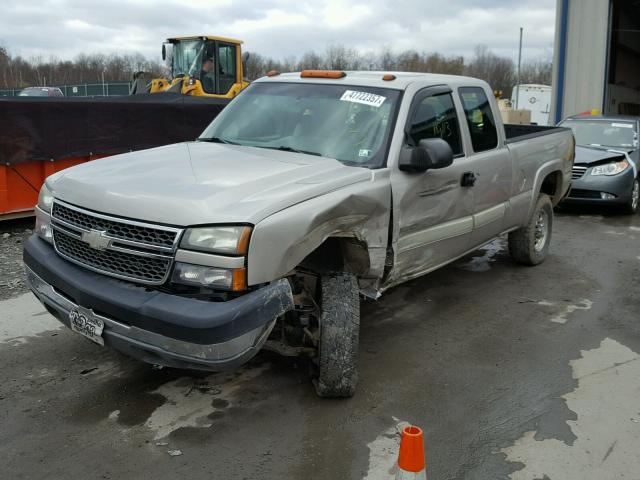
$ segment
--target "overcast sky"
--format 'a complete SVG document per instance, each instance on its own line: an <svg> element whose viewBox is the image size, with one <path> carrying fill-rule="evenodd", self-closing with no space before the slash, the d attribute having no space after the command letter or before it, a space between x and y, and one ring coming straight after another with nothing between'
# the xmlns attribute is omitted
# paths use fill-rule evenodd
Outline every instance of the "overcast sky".
<svg viewBox="0 0 640 480"><path fill-rule="evenodd" d="M412 49L450 54L470 55L477 44L485 44L496 53L517 58L518 28L524 26L524 58L550 57L553 48L556 0L385 0L351 1L273 0L245 1L187 0L18 0L2 2L0 10L0 43L13 53L29 57L34 56L71 58L81 52L126 53L139 52L150 58L159 59L160 45L166 37L197 34L213 34L243 39L247 50L278 58L300 54L308 50L324 51L328 45L338 43L364 51L379 50L387 45L395 50Z"/></svg>

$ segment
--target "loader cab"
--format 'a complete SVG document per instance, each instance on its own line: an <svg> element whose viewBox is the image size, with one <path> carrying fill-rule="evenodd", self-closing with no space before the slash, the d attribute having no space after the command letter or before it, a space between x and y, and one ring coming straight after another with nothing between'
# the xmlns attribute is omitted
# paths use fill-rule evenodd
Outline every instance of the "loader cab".
<svg viewBox="0 0 640 480"><path fill-rule="evenodd" d="M171 78L167 80L160 79L152 88L151 92L160 91L166 91L198 96L224 98L232 98L249 84L244 81L242 64L241 41L222 37L200 36L196 37L184 37L168 39L162 46L162 56L166 63Z"/></svg>

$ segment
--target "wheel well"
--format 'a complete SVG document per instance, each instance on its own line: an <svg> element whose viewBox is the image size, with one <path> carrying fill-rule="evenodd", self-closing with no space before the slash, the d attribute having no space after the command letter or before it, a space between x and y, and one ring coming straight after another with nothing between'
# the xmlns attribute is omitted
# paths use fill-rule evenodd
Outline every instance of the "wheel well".
<svg viewBox="0 0 640 480"><path fill-rule="evenodd" d="M543 180L541 185L540 192L549 195L554 206L560 202L562 193L559 188L562 184L562 173L559 171L555 171L548 174Z"/></svg>
<svg viewBox="0 0 640 480"><path fill-rule="evenodd" d="M301 262L300 266L318 273L323 273L343 271L353 273L358 275L367 271L370 265L368 249L365 243L353 237L329 237L318 247Z"/></svg>

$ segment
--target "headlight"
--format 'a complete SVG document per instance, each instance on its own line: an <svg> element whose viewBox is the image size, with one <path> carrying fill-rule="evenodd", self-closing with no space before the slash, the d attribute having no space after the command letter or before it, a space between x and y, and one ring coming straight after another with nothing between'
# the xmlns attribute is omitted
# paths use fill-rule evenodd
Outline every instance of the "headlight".
<svg viewBox="0 0 640 480"><path fill-rule="evenodd" d="M626 159L621 161L617 162L608 163L603 165L596 166L591 169L591 175L603 175L610 176L618 174L622 172L630 166L629 162Z"/></svg>
<svg viewBox="0 0 640 480"><path fill-rule="evenodd" d="M209 287L232 291L241 291L246 289L246 271L244 268L232 269L226 269L176 262L171 282L189 285Z"/></svg>
<svg viewBox="0 0 640 480"><path fill-rule="evenodd" d="M181 242L181 247L188 249L203 251L211 253L217 253L235 255L241 255L246 254L248 250L249 238L251 234L251 227L243 226L226 226L222 227L205 227L188 229L185 233Z"/></svg>
<svg viewBox="0 0 640 480"><path fill-rule="evenodd" d="M39 208L45 212L50 214L53 202L53 196L50 191L44 183L40 190L37 204Z"/></svg>

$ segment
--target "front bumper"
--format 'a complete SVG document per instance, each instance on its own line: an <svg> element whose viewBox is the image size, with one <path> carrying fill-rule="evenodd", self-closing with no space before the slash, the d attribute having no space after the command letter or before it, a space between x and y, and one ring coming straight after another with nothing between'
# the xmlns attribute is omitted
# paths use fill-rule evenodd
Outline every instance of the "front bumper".
<svg viewBox="0 0 640 480"><path fill-rule="evenodd" d="M572 180L571 189L567 197L563 201L563 203L608 204L625 204L630 202L633 183L635 176L633 168L628 168L627 170L617 175L609 176L596 176L590 175L589 170L579 179ZM614 198L602 199L601 192L614 195Z"/></svg>
<svg viewBox="0 0 640 480"><path fill-rule="evenodd" d="M34 235L25 242L24 257L28 285L49 312L65 325L69 327L69 311L79 307L89 309L104 322L103 338L106 345L145 362L172 367L216 371L232 369L246 362L257 353L269 335L278 317L293 308L293 297L288 281L283 279L226 302L210 302L176 296L100 275L66 261L57 255L50 245Z"/></svg>

